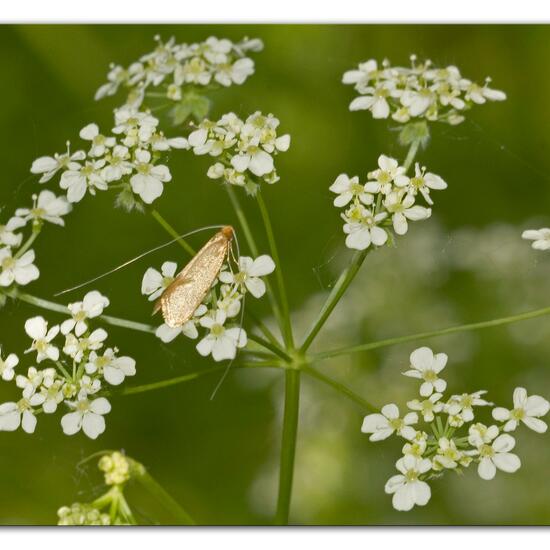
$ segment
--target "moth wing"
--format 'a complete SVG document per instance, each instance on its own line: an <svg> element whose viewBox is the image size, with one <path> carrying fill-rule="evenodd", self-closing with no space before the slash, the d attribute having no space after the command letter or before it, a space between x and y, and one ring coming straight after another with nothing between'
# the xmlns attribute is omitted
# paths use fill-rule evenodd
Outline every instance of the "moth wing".
<svg viewBox="0 0 550 550"><path fill-rule="evenodd" d="M155 304L153 314L161 309L166 324L172 328L178 327L189 321L212 286L221 269L228 252L230 240L220 231L206 243L203 247L183 269L176 278L165 290Z"/></svg>

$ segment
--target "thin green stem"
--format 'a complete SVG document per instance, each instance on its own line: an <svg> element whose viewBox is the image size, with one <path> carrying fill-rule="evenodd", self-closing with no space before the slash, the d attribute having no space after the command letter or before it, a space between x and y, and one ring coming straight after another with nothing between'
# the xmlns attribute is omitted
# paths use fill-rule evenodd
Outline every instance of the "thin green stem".
<svg viewBox="0 0 550 550"><path fill-rule="evenodd" d="M36 306L48 310L65 314L69 314L70 313L67 307L61 304L40 298L29 294L23 293L15 289L5 292L7 296ZM102 315L97 318L108 324L142 332L151 333L155 333L156 329L154 326L107 315Z"/></svg>
<svg viewBox="0 0 550 550"><path fill-rule="evenodd" d="M366 250L356 252L347 268L341 274L326 300L317 318L311 327L300 349L303 354L308 349L338 303L359 270L364 260L371 249L367 248Z"/></svg>
<svg viewBox="0 0 550 550"><path fill-rule="evenodd" d="M224 370L227 365L219 365L214 367L197 371L176 377L160 381L142 385L124 388L117 392L117 395L133 395L165 388L200 378L207 375Z"/></svg>
<svg viewBox="0 0 550 550"><path fill-rule="evenodd" d="M225 364L197 371L183 375L160 381L142 385L124 388L118 391L114 390L110 393L118 395L133 395L166 388L200 378L204 376L225 370L228 366ZM233 368L283 368L279 364L272 361L256 361L233 366Z"/></svg>
<svg viewBox="0 0 550 550"><path fill-rule="evenodd" d="M375 406L370 403L341 383L329 377L310 367L303 369L306 374L328 385L337 391L350 399L367 411L374 412L378 410Z"/></svg>
<svg viewBox="0 0 550 550"><path fill-rule="evenodd" d="M292 358L283 350L277 345L275 345L257 335L253 334L249 334L248 339L256 343L269 350L273 353L278 356L282 359L287 362L291 362Z"/></svg>
<svg viewBox="0 0 550 550"><path fill-rule="evenodd" d="M230 184L226 184L225 186L229 197L238 219L251 252L254 256L258 256L259 254L257 246L243 209L234 190Z"/></svg>
<svg viewBox="0 0 550 550"><path fill-rule="evenodd" d="M277 280L283 323L283 338L288 348L292 349L294 345L287 294L280 259L273 229L268 211L261 192L259 190L256 196L260 211L263 220L267 235L271 253L276 266L275 274Z"/></svg>
<svg viewBox="0 0 550 550"><path fill-rule="evenodd" d="M168 510L177 520L180 525L195 525L195 522L189 514L163 487L151 476L143 465L129 458L132 468L132 477L136 480Z"/></svg>
<svg viewBox="0 0 550 550"><path fill-rule="evenodd" d="M39 226L34 226L31 234L27 240L15 254L14 258L20 258L30 247L36 239L41 231L41 225L37 225Z"/></svg>
<svg viewBox="0 0 550 550"><path fill-rule="evenodd" d="M417 333L409 335L385 339L356 346L346 347L336 349L320 353L313 356L312 360L318 361L334 357L366 351L402 343L463 332L500 326L534 318L543 316L550 315L550 307L534 310L515 315L479 322L455 326L437 330Z"/></svg>
<svg viewBox="0 0 550 550"><path fill-rule="evenodd" d="M277 506L275 521L276 525L288 525L289 517L293 478L299 411L300 385L300 371L296 369L290 369L286 371L285 386L285 398L282 439L280 461L279 482L279 486Z"/></svg>
<svg viewBox="0 0 550 550"><path fill-rule="evenodd" d="M242 207L235 191L229 183L225 187L242 229L249 248L252 254L256 257L260 254L245 213ZM278 323L282 334L284 324L283 317L272 286L269 280L267 280L266 285L268 297L270 301L273 313ZM280 269L278 265L276 269Z"/></svg>
<svg viewBox="0 0 550 550"><path fill-rule="evenodd" d="M151 210L152 217L167 231L167 233L177 240L178 244L187 252L192 256L194 256L196 252L180 235L159 212L155 209Z"/></svg>

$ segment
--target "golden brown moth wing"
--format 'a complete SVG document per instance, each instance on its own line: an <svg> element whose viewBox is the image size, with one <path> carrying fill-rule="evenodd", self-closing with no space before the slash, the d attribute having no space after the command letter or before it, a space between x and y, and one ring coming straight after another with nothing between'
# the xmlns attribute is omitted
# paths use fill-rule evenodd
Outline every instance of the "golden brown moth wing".
<svg viewBox="0 0 550 550"><path fill-rule="evenodd" d="M217 277L226 258L233 235L232 227L227 226L211 238L199 251L177 276L175 280L167 287L155 304L153 314L162 309L164 320L169 327L174 328L181 326L190 319L205 297Z"/></svg>

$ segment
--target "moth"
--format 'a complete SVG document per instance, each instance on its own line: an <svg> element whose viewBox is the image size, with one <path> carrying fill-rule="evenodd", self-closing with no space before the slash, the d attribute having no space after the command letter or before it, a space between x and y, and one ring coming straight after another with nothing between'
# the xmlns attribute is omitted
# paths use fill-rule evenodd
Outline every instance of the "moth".
<svg viewBox="0 0 550 550"><path fill-rule="evenodd" d="M234 229L230 226L225 226L204 245L184 268L178 274L174 280L163 292L154 304L153 315L161 310L165 323L172 328L177 328L189 321L202 302L218 276L229 253L234 235Z"/></svg>

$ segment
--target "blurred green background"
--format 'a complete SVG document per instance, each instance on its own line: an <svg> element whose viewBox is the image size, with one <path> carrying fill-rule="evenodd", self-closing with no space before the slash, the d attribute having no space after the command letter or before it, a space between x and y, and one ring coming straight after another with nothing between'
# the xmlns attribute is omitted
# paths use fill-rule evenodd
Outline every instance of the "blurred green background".
<svg viewBox="0 0 550 550"><path fill-rule="evenodd" d="M4 221L40 187L28 171L35 157L63 151L66 139L78 142L78 131L90 121L111 128L111 109L122 102L122 96L96 103L92 100L112 61L126 65L152 49L154 34L184 42L199 41L211 35L238 40L247 35L265 40L265 51L253 55L258 70L244 85L213 93L213 118L231 110L242 116L260 109L281 118L281 131L292 134L292 149L276 159L281 181L266 190L297 326L305 330L346 259L339 216L327 187L341 171L365 177L381 152L403 158L393 122L372 120L367 112L349 113L352 88L340 84L342 72L369 58L388 58L395 64L406 64L412 52L439 65L456 64L465 76L481 82L488 74L509 100L474 108L460 127L433 126L432 141L419 160L448 181L449 189L436 194L433 220L416 224L396 248L370 255L351 291L320 340L324 348L496 317L549 305L550 256L533 251L519 238L523 228L549 225L550 171L550 30L549 26L245 25L109 26L2 26L0 34L0 63L4 74L0 94L0 148L3 168L0 201ZM0 522L4 524L52 524L59 506L91 498L102 488L95 466L77 469L75 464L97 450L119 447L141 462L203 524L262 524L268 522L274 506L282 404L282 372L233 371L215 400L208 400L217 378L209 377L157 392L113 398L106 433L96 441L61 433L58 415L39 418L36 434L0 433ZM304 380L291 521L310 524L550 524L550 448L547 435L519 432L517 449L524 466L514 475L499 473L493 482L482 482L472 467L462 479L451 473L433 484L430 504L407 514L395 512L382 486L393 473L400 446L388 441L374 445L359 431L364 411L312 379ZM42 277L25 290L43 298L103 271L167 238L150 216L113 209L111 194L102 193L93 200L87 197L67 219L67 228L47 227L35 248ZM449 353L448 379L453 393L487 388L493 401L509 407L515 385L550 397L550 319L542 318L519 325L427 341L435 350ZM170 168L174 177L156 206L180 232L208 224L237 223L223 188L205 177L208 160L185 152L171 155ZM414 343L323 363L323 369L378 405L393 401L403 406L416 390L416 383L401 376ZM165 347L156 338L111 327L110 342L137 359L138 374L125 385L169 378L208 365L183 338ZM109 314L149 322L150 305L139 293L142 271L167 259L185 260L177 246L102 281L95 286L112 299ZM0 342L6 352L22 353L29 343L22 326L26 318L39 313L58 323L60 315L9 302L0 314ZM137 490L130 491L138 516L145 521L170 522L171 518ZM267 248L253 201L244 200L264 252ZM13 385L1 382L0 403L17 397ZM256 314L266 314L266 300L253 304Z"/></svg>

